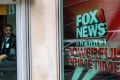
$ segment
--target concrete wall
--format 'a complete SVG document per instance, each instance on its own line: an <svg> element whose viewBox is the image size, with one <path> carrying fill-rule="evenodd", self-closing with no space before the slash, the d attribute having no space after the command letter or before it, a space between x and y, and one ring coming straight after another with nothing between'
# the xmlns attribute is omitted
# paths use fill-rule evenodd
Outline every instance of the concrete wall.
<svg viewBox="0 0 120 80"><path fill-rule="evenodd" d="M32 49L32 80L57 80L57 62L58 64L57 57L57 20L56 15L57 17L56 9L57 11L56 5L56 1L54 0L35 0L31 1L31 9L30 13L31 19L31 41L32 45L31 43Z"/></svg>

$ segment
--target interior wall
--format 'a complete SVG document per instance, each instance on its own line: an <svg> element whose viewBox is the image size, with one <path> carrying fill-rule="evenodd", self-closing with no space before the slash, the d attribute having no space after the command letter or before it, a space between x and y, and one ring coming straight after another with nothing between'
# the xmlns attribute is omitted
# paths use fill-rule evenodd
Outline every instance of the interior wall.
<svg viewBox="0 0 120 80"><path fill-rule="evenodd" d="M30 16L31 18L31 41L32 57L32 80L57 80L57 63L58 65L57 56L57 20L56 16L57 16L56 0L34 0L32 1L31 2Z"/></svg>

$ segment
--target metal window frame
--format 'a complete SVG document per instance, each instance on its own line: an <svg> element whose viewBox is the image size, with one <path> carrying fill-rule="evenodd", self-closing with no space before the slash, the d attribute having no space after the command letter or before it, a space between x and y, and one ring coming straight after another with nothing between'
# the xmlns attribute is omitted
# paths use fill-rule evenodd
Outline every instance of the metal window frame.
<svg viewBox="0 0 120 80"><path fill-rule="evenodd" d="M62 48L64 44L63 43L63 31L62 33L63 27L63 0L58 0L58 18L57 16L58 20L58 31L57 29L58 33L58 41L57 39L58 45L57 44L58 50L59 55L58 53L59 58L58 56L59 61L58 68L59 69L58 72L58 77L59 75L58 80L64 80L64 59L63 48Z"/></svg>
<svg viewBox="0 0 120 80"><path fill-rule="evenodd" d="M31 51L30 47L31 49L30 44L30 30L31 32L30 27L30 18L29 14L30 16L29 10L30 12L30 0L17 0L16 3L16 24L17 28L16 26L17 41L17 80L31 80L31 74L30 70L31 72L30 68L31 70L30 66L31 60L30 54L31 53L30 49Z"/></svg>

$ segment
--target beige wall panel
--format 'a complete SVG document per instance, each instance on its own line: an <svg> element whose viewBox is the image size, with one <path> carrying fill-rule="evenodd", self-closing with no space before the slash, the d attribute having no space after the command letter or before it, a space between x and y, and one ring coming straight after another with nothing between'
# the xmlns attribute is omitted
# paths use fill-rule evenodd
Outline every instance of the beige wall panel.
<svg viewBox="0 0 120 80"><path fill-rule="evenodd" d="M32 47L32 80L57 80L57 67L56 62L57 64L56 58L57 54L55 53L57 52L56 48L57 38L56 40L57 32L57 28L56 24L57 22L56 15L56 11L55 0L33 0L31 4L31 39L32 45L31 43Z"/></svg>

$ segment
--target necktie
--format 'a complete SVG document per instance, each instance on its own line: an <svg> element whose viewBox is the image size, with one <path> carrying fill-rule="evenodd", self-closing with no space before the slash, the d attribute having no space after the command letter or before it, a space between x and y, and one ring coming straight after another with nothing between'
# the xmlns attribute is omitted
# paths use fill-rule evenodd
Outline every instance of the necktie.
<svg viewBox="0 0 120 80"><path fill-rule="evenodd" d="M1 49L1 50L5 49L6 44L8 39L6 38L5 38L2 44Z"/></svg>

